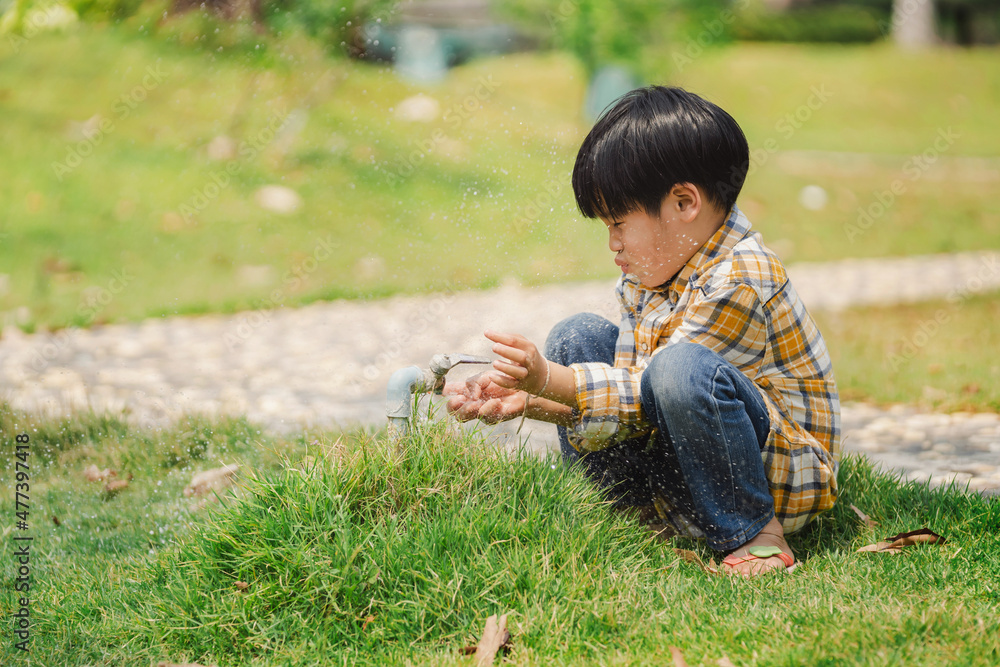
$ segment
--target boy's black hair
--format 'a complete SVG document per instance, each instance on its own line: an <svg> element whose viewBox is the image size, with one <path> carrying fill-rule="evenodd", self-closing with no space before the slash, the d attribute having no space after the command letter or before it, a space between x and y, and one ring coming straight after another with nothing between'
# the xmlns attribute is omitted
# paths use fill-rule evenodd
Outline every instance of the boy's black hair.
<svg viewBox="0 0 1000 667"><path fill-rule="evenodd" d="M601 116L584 141L577 155L572 181L577 204L585 217L617 219L638 209L658 218L662 200L677 183L689 182L700 187L710 202L727 212L733 206L742 187L749 167L749 152L746 138L736 121L722 109L698 96L676 87L651 86L628 92Z"/></svg>

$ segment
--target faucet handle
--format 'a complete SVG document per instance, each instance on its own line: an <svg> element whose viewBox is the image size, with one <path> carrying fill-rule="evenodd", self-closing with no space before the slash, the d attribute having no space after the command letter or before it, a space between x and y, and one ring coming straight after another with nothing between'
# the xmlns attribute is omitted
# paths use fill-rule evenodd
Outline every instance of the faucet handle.
<svg viewBox="0 0 1000 667"><path fill-rule="evenodd" d="M432 357L430 364L430 369L435 376L442 377L451 369L460 364L490 364L492 360L488 358L484 357L466 354L439 354Z"/></svg>
<svg viewBox="0 0 1000 667"><path fill-rule="evenodd" d="M444 385L444 378L451 369L460 364L489 364L493 361L486 357L467 354L438 354L433 356L430 362L430 370L436 379L432 389L434 393L440 394Z"/></svg>

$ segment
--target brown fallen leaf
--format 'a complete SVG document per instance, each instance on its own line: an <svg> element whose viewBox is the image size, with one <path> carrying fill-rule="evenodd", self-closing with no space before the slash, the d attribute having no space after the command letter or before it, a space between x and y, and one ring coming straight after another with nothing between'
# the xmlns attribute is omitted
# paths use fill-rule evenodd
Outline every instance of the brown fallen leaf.
<svg viewBox="0 0 1000 667"><path fill-rule="evenodd" d="M909 546L922 543L933 544L944 544L947 540L942 536L927 528L923 528L917 530L898 534L886 539L892 542L896 542L903 546Z"/></svg>
<svg viewBox="0 0 1000 667"><path fill-rule="evenodd" d="M671 653L673 661L674 667L689 667L680 649L674 646L670 646L669 649Z"/></svg>
<svg viewBox="0 0 1000 667"><path fill-rule="evenodd" d="M362 627L362 631L364 631L371 622L375 620L376 617L373 615L368 615L363 623Z"/></svg>
<svg viewBox="0 0 1000 667"><path fill-rule="evenodd" d="M850 507L855 513L863 523L865 523L869 527L877 527L878 524L856 506L851 503Z"/></svg>
<svg viewBox="0 0 1000 667"><path fill-rule="evenodd" d="M858 549L858 552L869 552L896 553L901 553L901 547L895 547L889 542L885 541L881 541L874 544L867 545Z"/></svg>
<svg viewBox="0 0 1000 667"><path fill-rule="evenodd" d="M61 522L59 518L56 516L51 516L52 520L55 526L61 526Z"/></svg>
<svg viewBox="0 0 1000 667"><path fill-rule="evenodd" d="M234 583L234 587L241 591L246 591L249 587L249 583L244 581L238 581Z"/></svg>
<svg viewBox="0 0 1000 667"><path fill-rule="evenodd" d="M194 475L190 483L183 491L183 495L186 497L198 496L206 494L212 491L219 491L229 486L233 483L233 478L239 466L234 464L230 464L217 468L200 472Z"/></svg>
<svg viewBox="0 0 1000 667"><path fill-rule="evenodd" d="M509 643L510 635L507 629L507 613L498 618L495 614L488 618L482 635L474 655L477 667L482 667L486 665L492 665L498 650Z"/></svg>
<svg viewBox="0 0 1000 667"><path fill-rule="evenodd" d="M924 527L923 529L898 534L878 543L861 547L857 552L900 553L904 547L920 544L945 544L947 539Z"/></svg>
<svg viewBox="0 0 1000 667"><path fill-rule="evenodd" d="M712 574L718 574L719 571L715 562L712 558L707 565L703 561L699 555L693 551L675 548L674 551L682 560L696 565L706 572Z"/></svg>
<svg viewBox="0 0 1000 667"><path fill-rule="evenodd" d="M112 480L107 483L104 488L104 493L105 497L110 499L128 487L130 481L126 480Z"/></svg>

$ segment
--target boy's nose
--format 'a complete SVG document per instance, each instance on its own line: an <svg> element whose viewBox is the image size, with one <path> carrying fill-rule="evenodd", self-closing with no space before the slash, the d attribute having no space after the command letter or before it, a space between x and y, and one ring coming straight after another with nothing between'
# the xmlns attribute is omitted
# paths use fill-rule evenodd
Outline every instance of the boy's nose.
<svg viewBox="0 0 1000 667"><path fill-rule="evenodd" d="M609 237L609 249L613 252L618 253L623 249L623 245L619 239L615 235L611 234Z"/></svg>

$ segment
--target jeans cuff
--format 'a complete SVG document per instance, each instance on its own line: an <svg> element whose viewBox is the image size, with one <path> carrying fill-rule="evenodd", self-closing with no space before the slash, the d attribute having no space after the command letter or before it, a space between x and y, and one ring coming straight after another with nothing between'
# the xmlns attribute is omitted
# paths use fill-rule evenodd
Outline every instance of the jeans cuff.
<svg viewBox="0 0 1000 667"><path fill-rule="evenodd" d="M719 551L732 551L738 548L758 535L762 530L775 516L773 508L760 519L756 521L748 527L727 540L716 540L710 537L707 538L708 545L714 550Z"/></svg>

